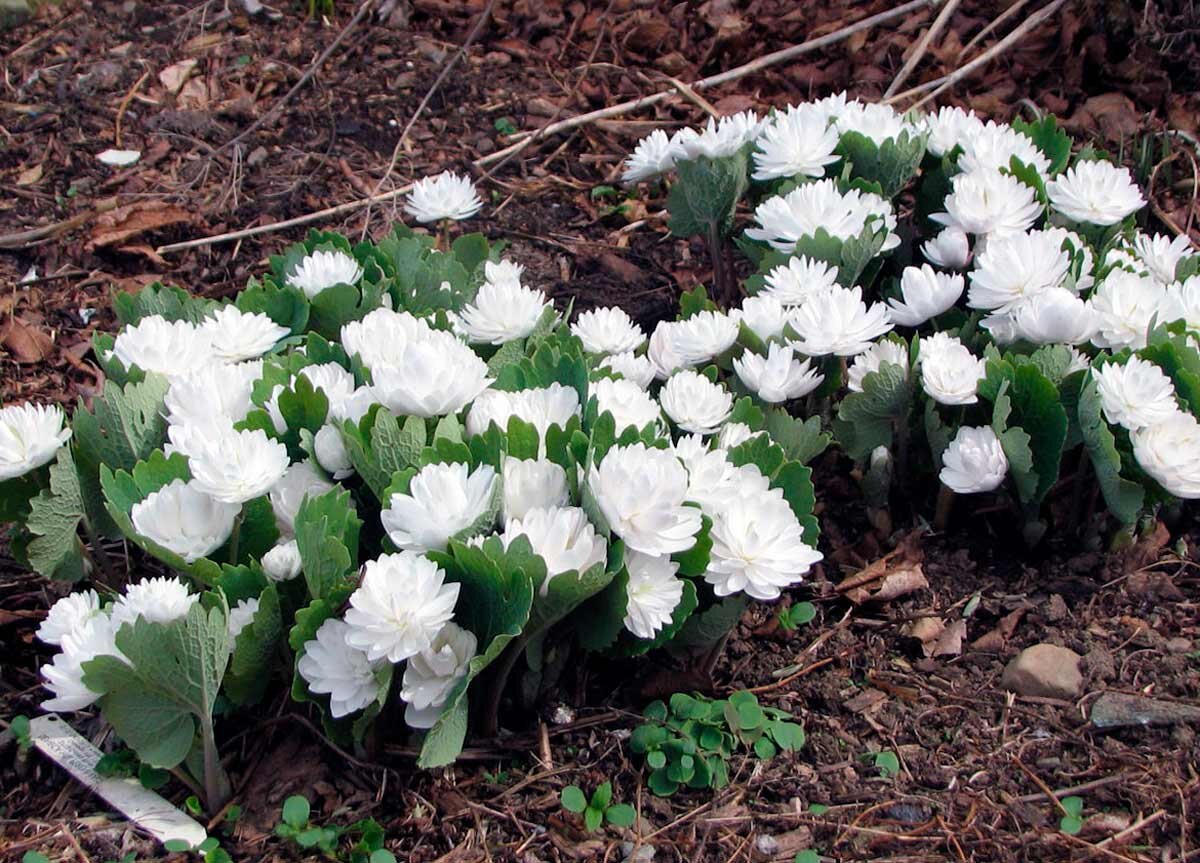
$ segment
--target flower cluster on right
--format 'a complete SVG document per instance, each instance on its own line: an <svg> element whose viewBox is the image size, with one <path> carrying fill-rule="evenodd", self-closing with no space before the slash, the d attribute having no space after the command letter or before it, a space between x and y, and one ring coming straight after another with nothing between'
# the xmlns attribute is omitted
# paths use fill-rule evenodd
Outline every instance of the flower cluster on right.
<svg viewBox="0 0 1200 863"><path fill-rule="evenodd" d="M1037 537L1049 524L1047 500L1067 472L1095 479L1112 515L1129 525L1153 503L1200 496L1200 362L1194 332L1200 328L1200 260L1186 235L1172 237L1144 230L1146 200L1130 171L1091 146L1077 152L1052 117L1002 124L952 106L924 116L835 95L758 116L748 112L712 120L704 128L652 133L627 157L624 181L664 187L672 231L702 238L714 258L713 296L729 308L706 310L705 333L724 333L728 372L737 390L803 415L824 414L841 448L862 464L869 496L933 473L947 493L1010 492ZM687 366L698 323L693 318L661 324L651 337L649 354L661 376ZM722 267L735 245L756 270L740 287L722 284ZM911 202L912 226L900 225L900 195Z"/></svg>

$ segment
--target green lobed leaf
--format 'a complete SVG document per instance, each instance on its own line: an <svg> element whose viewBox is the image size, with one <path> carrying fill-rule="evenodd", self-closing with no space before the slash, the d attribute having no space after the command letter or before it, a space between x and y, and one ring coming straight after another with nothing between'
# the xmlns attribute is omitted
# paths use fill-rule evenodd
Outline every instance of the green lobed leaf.
<svg viewBox="0 0 1200 863"><path fill-rule="evenodd" d="M895 197L915 175L925 154L926 134L911 134L905 129L898 137L885 139L880 145L859 132L847 131L842 133L839 140L837 152L845 158L850 165L852 177L879 184L883 197L890 199Z"/></svg>
<svg viewBox="0 0 1200 863"><path fill-rule="evenodd" d="M742 593L722 598L703 611L692 614L670 643L672 647L689 648L705 648L714 645L737 625L748 604L746 597Z"/></svg>
<svg viewBox="0 0 1200 863"><path fill-rule="evenodd" d="M235 705L242 706L258 703L265 694L272 677L272 666L283 632L278 591L274 584L267 586L259 596L259 607L253 619L237 636L222 691Z"/></svg>
<svg viewBox="0 0 1200 863"><path fill-rule="evenodd" d="M900 365L884 362L877 371L866 374L862 381L863 391L846 394L838 409L838 437L847 454L858 460L865 459L878 446L891 446L894 424L907 421L912 398L912 388L907 371Z"/></svg>
<svg viewBox="0 0 1200 863"><path fill-rule="evenodd" d="M1083 384L1078 403L1079 424L1084 443L1096 474L1097 480L1109 511L1123 524L1131 525L1136 522L1144 504L1145 492L1140 484L1122 477L1122 458L1116 446L1116 440L1103 416L1100 397L1095 379L1089 375Z"/></svg>
<svg viewBox="0 0 1200 863"><path fill-rule="evenodd" d="M672 233L679 237L706 236L712 229L726 235L731 228L736 205L747 188L747 157L743 151L731 156L714 159L701 158L680 161L676 166L677 178L668 195L667 205L670 217L668 224Z"/></svg>
<svg viewBox="0 0 1200 863"><path fill-rule="evenodd" d="M446 570L448 583L458 583L460 591L455 621L475 634L481 651L469 662L467 671L448 696L441 716L425 736L418 762L423 769L451 763L461 751L467 730L467 690L471 682L500 655L512 640L521 634L529 618L534 590L532 577L523 569L505 561L504 549L499 539L493 536L477 547L451 541L448 553L434 552L428 555Z"/></svg>
<svg viewBox="0 0 1200 863"><path fill-rule="evenodd" d="M30 501L30 511L26 526L33 536L26 549L26 556L32 568L43 576L71 581L81 580L87 573L83 547L78 535L79 526L85 515L80 484L70 446L61 446L49 470L49 489L43 490Z"/></svg>
<svg viewBox="0 0 1200 863"><path fill-rule="evenodd" d="M213 709L229 659L231 647L224 608L207 609L196 602L184 617L166 624L152 622L142 618L122 627L116 635L116 646L128 660L128 664L112 656L102 656L82 664L84 685L101 695L100 704L104 716L124 742L134 750L141 761L166 770L178 766L187 757L200 726L211 723Z"/></svg>
<svg viewBox="0 0 1200 863"><path fill-rule="evenodd" d="M792 416L782 409L776 408L767 411L765 419L766 428L772 440L782 448L787 458L806 465L823 452L832 440L832 436L823 430L820 416L814 416L804 420Z"/></svg>
<svg viewBox="0 0 1200 863"><path fill-rule="evenodd" d="M194 297L182 289L156 282L144 287L134 294L114 289L112 296L112 308L119 322L124 326L136 325L142 318L158 315L170 321L186 320L195 323L200 322L217 303L206 298Z"/></svg>
<svg viewBox="0 0 1200 863"><path fill-rule="evenodd" d="M302 569L311 597L320 599L358 567L359 532L363 522L358 517L349 491L338 486L323 494L315 497L306 497L299 507L295 520L295 535L302 564Z"/></svg>
<svg viewBox="0 0 1200 863"><path fill-rule="evenodd" d="M309 303L302 291L289 286L281 287L271 281L259 282L252 280L236 297L235 304L240 311L251 313L260 313L268 316L278 325L288 328L292 333L298 334L305 331L309 315Z"/></svg>
<svg viewBox="0 0 1200 863"><path fill-rule="evenodd" d="M73 441L76 451L84 502L98 531L106 535L116 535L116 526L109 521L104 509L99 482L101 464L112 470L132 470L137 463L146 459L166 441L166 425L163 402L169 384L164 377L152 373L139 382L126 384L122 387L111 381L106 382L101 396L94 399L91 411L80 401L72 417Z"/></svg>
<svg viewBox="0 0 1200 863"><path fill-rule="evenodd" d="M1014 129L1027 135L1051 163L1047 175L1052 178L1063 171L1067 166L1071 152L1071 140L1067 133L1058 126L1056 118L1051 114L1047 113L1038 120L1031 122L1017 117L1011 124Z"/></svg>

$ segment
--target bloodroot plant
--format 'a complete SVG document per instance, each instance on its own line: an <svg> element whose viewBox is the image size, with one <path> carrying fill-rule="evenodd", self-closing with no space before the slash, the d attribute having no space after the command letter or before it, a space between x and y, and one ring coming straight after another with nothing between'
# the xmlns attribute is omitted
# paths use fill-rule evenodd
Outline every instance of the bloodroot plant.
<svg viewBox="0 0 1200 863"><path fill-rule="evenodd" d="M761 414L726 420L723 436L736 422L783 445L797 437L802 462L819 453L829 433L853 461L875 524L891 532L893 495L905 511L947 528L956 496L985 495L989 509L1009 509L1030 544L1055 527L1096 540L1116 523L1115 542L1127 541L1140 517L1200 495L1200 361L1195 332L1200 325L1200 259L1185 235L1174 239L1144 232L1144 198L1129 171L1090 146L1072 157L1072 142L1052 117L998 124L957 108L907 115L838 94L810 103L711 121L705 129L651 134L627 160L626 182L667 181L672 231L699 235L700 208L720 199L723 235L733 237L754 271L736 291L726 285L727 262L713 261L714 303L701 291L683 297L678 320L662 322L650 337L648 354L667 393L700 370L735 398L746 395ZM895 201L903 190L916 202L912 225L899 226ZM689 383L686 423L709 402L702 387ZM739 202L753 214L745 226L733 224ZM715 192L716 162L725 180ZM913 503L935 499L929 510Z"/></svg>
<svg viewBox="0 0 1200 863"><path fill-rule="evenodd" d="M328 735L360 750L407 725L425 767L453 762L470 731L496 735L505 702L533 699L576 649L633 657L674 642L705 650L721 642L750 599L774 600L820 559L808 457L816 431L777 416L780 444L748 430L767 421L752 397L735 398L712 366L660 385L641 330L617 308L571 316L526 282L522 267L476 233L450 238L447 222L475 215L479 199L461 178L440 177L418 186L408 208L420 221L443 223L437 239L399 226L380 242L353 245L337 234L316 233L271 261L270 271L225 304L157 284L113 299L121 330L96 337L95 351L108 379L103 394L77 407L69 427L60 409L13 405L0 414L1 497L19 555L46 577L94 583L54 604L38 636L59 651L43 670L52 711L98 710L145 765L171 770L216 811L230 795L218 748L217 718L251 710L281 688L320 712ZM695 321L695 362L715 343L732 348L737 328L710 314ZM104 552L109 539L125 539L143 552L135 575Z"/></svg>
<svg viewBox="0 0 1200 863"><path fill-rule="evenodd" d="M405 210L438 236L398 226L381 241L359 243L318 231L278 256L227 303L158 284L112 299L120 330L94 337L105 389L72 411L25 404L0 408L0 518L11 524L12 553L43 576L82 584L52 607L38 637L58 651L43 669L48 710L97 710L146 766L171 770L217 812L228 796L216 724L289 688L340 744L365 751L386 736L410 735L425 768L453 762L470 733L497 734L507 704L527 710L579 650L630 659L663 647L712 659L750 600L774 602L821 561L811 464L833 445L831 472L851 464L877 528L922 518L950 530L959 497L1010 516L1031 544L1049 532L1091 540L1128 540L1139 520L1200 496L1200 259L1186 242L1144 232L1143 197L1127 171L1091 148L1077 154L1052 118L1000 124L951 107L923 117L833 96L759 117L746 113L640 143L626 166L628 182L664 179L673 232L703 237L713 255L713 295L702 285L680 296L678 316L646 333L620 309L560 309L484 236L451 229L483 206L470 181L449 173L417 183ZM761 755L800 744L783 717L731 698L725 706L677 716L681 731L721 721ZM678 741L654 757L663 791L721 774ZM707 757L731 744L716 727L692 744ZM911 194L911 223L901 224L896 199ZM753 272L738 284L733 247ZM136 547L133 556L108 554L117 539Z"/></svg>

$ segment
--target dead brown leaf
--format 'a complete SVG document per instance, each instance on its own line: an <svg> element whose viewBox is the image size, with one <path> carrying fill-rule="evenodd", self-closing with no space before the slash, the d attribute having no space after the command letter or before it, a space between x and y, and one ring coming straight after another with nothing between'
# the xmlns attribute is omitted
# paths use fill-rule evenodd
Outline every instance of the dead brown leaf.
<svg viewBox="0 0 1200 863"><path fill-rule="evenodd" d="M178 93L198 65L198 61L194 59L188 59L167 67L160 72L158 78L163 87L172 95Z"/></svg>
<svg viewBox="0 0 1200 863"><path fill-rule="evenodd" d="M883 574L877 579L864 585L844 590L846 598L855 603L891 601L929 586L920 563L910 564L905 563L893 570ZM844 588L840 584L837 589L842 593Z"/></svg>
<svg viewBox="0 0 1200 863"><path fill-rule="evenodd" d="M918 639L921 643L922 651L926 657L941 656L959 656L962 651L962 643L966 633L966 622L960 618L954 620L947 624L942 620L934 617L924 617L910 623L901 629L901 634Z"/></svg>
<svg viewBox="0 0 1200 863"><path fill-rule="evenodd" d="M1136 572L1129 576L1126 583L1126 590L1131 594L1154 600L1181 601L1186 597L1168 573L1159 571L1147 571L1145 572Z"/></svg>
<svg viewBox="0 0 1200 863"><path fill-rule="evenodd" d="M1118 141L1127 139L1135 135L1141 127L1141 117L1133 101L1123 93L1113 92L1091 97L1064 122L1064 126L1074 131L1098 133L1107 140Z"/></svg>
<svg viewBox="0 0 1200 863"><path fill-rule="evenodd" d="M136 236L168 226L191 222L192 214L180 207L161 201L150 200L118 207L100 216L91 232L87 247L92 249L122 244Z"/></svg>
<svg viewBox="0 0 1200 863"><path fill-rule="evenodd" d="M999 652L1003 649L1013 634L1020 620L1027 610L1026 606L1022 606L1002 618L994 629L974 641L971 645L972 649L989 652Z"/></svg>
<svg viewBox="0 0 1200 863"><path fill-rule="evenodd" d="M851 712L863 714L877 710L887 699L887 695L878 689L868 688L859 692L844 703L844 707Z"/></svg>
<svg viewBox="0 0 1200 863"><path fill-rule="evenodd" d="M52 352L54 344L53 339L45 331L18 318L11 318L0 332L0 343L19 363L28 364L41 362Z"/></svg>
<svg viewBox="0 0 1200 863"><path fill-rule="evenodd" d="M16 180L17 186L29 186L34 185L42 179L43 175L43 166L41 162L21 171Z"/></svg>
<svg viewBox="0 0 1200 863"><path fill-rule="evenodd" d="M966 621L959 618L946 625L931 649L930 656L959 656L962 652L962 645L967 633Z"/></svg>

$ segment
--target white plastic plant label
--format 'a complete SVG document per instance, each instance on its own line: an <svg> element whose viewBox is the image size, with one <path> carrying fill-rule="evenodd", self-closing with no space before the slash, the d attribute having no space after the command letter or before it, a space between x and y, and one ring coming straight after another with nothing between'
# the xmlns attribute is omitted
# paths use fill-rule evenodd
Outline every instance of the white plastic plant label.
<svg viewBox="0 0 1200 863"><path fill-rule="evenodd" d="M122 813L131 821L163 843L179 839L194 848L208 837L204 827L183 813L158 794L144 787L134 778L104 778L94 770L103 753L54 713L33 718L30 723L30 734L34 747Z"/></svg>

